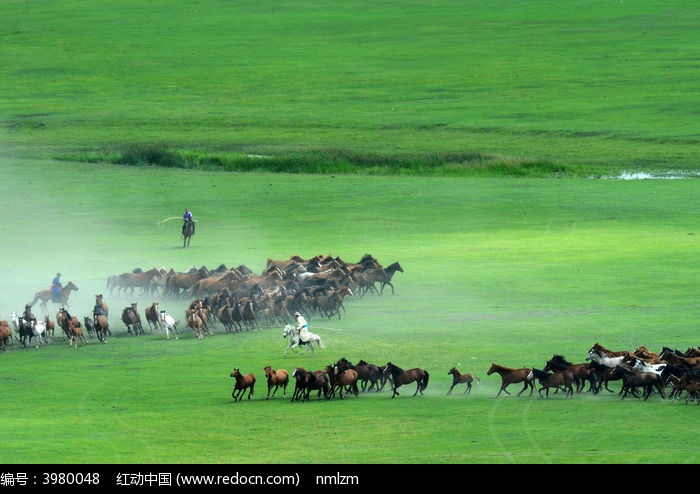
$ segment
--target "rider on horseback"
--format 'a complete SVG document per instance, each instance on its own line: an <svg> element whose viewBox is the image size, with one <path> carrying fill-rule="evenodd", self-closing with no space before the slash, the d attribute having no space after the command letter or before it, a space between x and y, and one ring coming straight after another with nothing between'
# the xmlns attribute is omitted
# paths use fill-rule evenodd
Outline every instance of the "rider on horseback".
<svg viewBox="0 0 700 494"><path fill-rule="evenodd" d="M37 321L36 317L34 315L31 310L31 305L27 304L25 306L25 310L23 314L23 318L27 323L31 323L32 321L36 323Z"/></svg>
<svg viewBox="0 0 700 494"><path fill-rule="evenodd" d="M62 288L60 278L62 273L58 272L54 278L52 282L50 290L51 290L51 294L53 302L60 302L61 298L61 292Z"/></svg>
<svg viewBox="0 0 700 494"><path fill-rule="evenodd" d="M296 328L299 333L299 337L302 343L307 343L310 337L308 324L304 317L298 311L293 314L297 320L297 324Z"/></svg>
<svg viewBox="0 0 700 494"><path fill-rule="evenodd" d="M195 223L193 219L193 216L189 208L186 208L184 213L183 216L183 220L182 233L184 237L185 232L185 228L188 223L192 223L192 233L194 236L195 228Z"/></svg>

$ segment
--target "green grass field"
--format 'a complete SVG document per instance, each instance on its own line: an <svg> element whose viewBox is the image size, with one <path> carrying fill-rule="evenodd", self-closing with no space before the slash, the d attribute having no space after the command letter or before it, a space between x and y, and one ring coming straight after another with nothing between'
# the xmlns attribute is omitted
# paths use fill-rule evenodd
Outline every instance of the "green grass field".
<svg viewBox="0 0 700 494"><path fill-rule="evenodd" d="M0 317L6 319L49 285L57 270L79 287L69 308L80 317L91 313L96 293L105 293L107 277L141 267L246 266L260 273L268 260L331 254L353 263L369 252L385 265L398 260L406 271L395 275L396 295L352 297L342 319L310 321L328 346L313 356L283 355L282 327L253 332L167 341L162 334L128 337L117 314L132 301L144 308L154 297L108 297L114 336L105 346L94 341L75 350L57 336L48 347L22 348L16 344L1 354L4 463L185 464L362 464L698 463L697 406L654 396L647 401L610 395L496 397L501 379L485 374L491 364L542 367L555 352L581 363L595 341L614 349L698 346L698 229L695 58L697 4L688 1L590 2L576 9L556 1L524 2L278 3L206 1L174 6L169 2L110 1L93 4L64 0L53 2L4 1L0 7L0 55L5 67L0 93L0 159L4 241L0 247ZM289 395L266 401L262 367L322 367L340 358L427 368L431 377L425 396L415 398L409 385L393 400L388 390L345 400L289 403ZM117 166L112 159L133 145L157 146L194 159L183 166ZM235 367L260 377L253 400L233 404L231 371ZM176 219L189 206L200 223L190 248L183 250ZM448 397L451 366L482 378L468 397L458 388ZM675 180L620 180L621 172L686 176ZM327 174L321 164L345 155L351 164ZM186 302L160 299L161 307L181 317ZM268 173L267 162L289 165L286 173ZM224 171L234 161L251 172Z"/></svg>
<svg viewBox="0 0 700 494"><path fill-rule="evenodd" d="M629 169L697 171L697 96L694 49L699 37L694 21L700 8L693 0L615 2L596 0L577 7L553 0L496 2L441 0L429 3L408 1L378 4L374 2L223 2L216 0L173 6L170 1L105 1L89 5L73 0L26 2L9 0L0 5L0 55L6 68L0 90L0 135L5 153L46 158L108 159L132 143L158 143L200 158L204 164L244 160L246 168L267 165L249 155L294 158L306 164L315 153L347 155L359 173L385 170L381 163L395 157L414 164L436 154L456 173L474 173L490 165L497 171L524 164L549 163L576 173L600 174Z"/></svg>

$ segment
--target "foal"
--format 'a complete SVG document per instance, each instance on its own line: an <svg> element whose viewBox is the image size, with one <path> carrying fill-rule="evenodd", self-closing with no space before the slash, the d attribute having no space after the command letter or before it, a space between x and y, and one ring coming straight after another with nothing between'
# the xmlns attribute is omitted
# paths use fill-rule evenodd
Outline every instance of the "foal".
<svg viewBox="0 0 700 494"><path fill-rule="evenodd" d="M448 375L453 375L453 380L452 384L447 393L448 397L451 394L453 389L456 385L466 383L466 388L463 394L469 394L471 390L473 381L475 380L480 384L480 379L476 376L469 373L461 374L459 370L455 367L453 367L448 371Z"/></svg>

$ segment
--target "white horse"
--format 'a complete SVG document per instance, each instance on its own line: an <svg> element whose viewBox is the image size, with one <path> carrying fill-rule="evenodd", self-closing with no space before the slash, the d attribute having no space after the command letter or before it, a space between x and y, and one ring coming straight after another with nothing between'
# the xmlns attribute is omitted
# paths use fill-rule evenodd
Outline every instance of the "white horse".
<svg viewBox="0 0 700 494"><path fill-rule="evenodd" d="M290 349L295 352L297 346L307 345L307 349L300 354L304 355L309 350L311 350L311 354L314 355L314 346L316 345L321 349L326 348L319 336L313 333L309 332L309 338L308 342L303 342L300 340L299 333L292 325L288 324L284 327L283 336L285 338L289 337L290 341L284 352L283 357L285 357Z"/></svg>
<svg viewBox="0 0 700 494"><path fill-rule="evenodd" d="M165 310L160 310L160 319L165 329L166 335L166 339L170 339L171 331L177 341L178 339L179 331L177 330L176 323L174 319L171 315L167 314Z"/></svg>
<svg viewBox="0 0 700 494"><path fill-rule="evenodd" d="M48 344L47 331L46 325L44 320L37 320L32 322L32 328L34 337L38 339L39 343Z"/></svg>
<svg viewBox="0 0 700 494"><path fill-rule="evenodd" d="M623 361L626 357L626 355L618 356L611 356L601 352L591 349L588 354L585 358L586 361L593 361L599 364L610 368L614 368L622 364Z"/></svg>
<svg viewBox="0 0 700 494"><path fill-rule="evenodd" d="M667 366L667 363L659 363L655 364L649 363L639 359L635 359L635 361L631 368L631 370L639 372L649 372L661 375Z"/></svg>

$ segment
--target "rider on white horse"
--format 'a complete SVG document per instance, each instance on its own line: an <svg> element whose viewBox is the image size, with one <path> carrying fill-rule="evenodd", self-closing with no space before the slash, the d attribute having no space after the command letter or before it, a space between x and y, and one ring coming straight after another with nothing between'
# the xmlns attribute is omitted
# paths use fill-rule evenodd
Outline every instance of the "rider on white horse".
<svg viewBox="0 0 700 494"><path fill-rule="evenodd" d="M306 343L309 341L310 337L308 324L304 317L298 311L293 314L297 320L297 324L296 328L299 333L299 337L302 343Z"/></svg>

